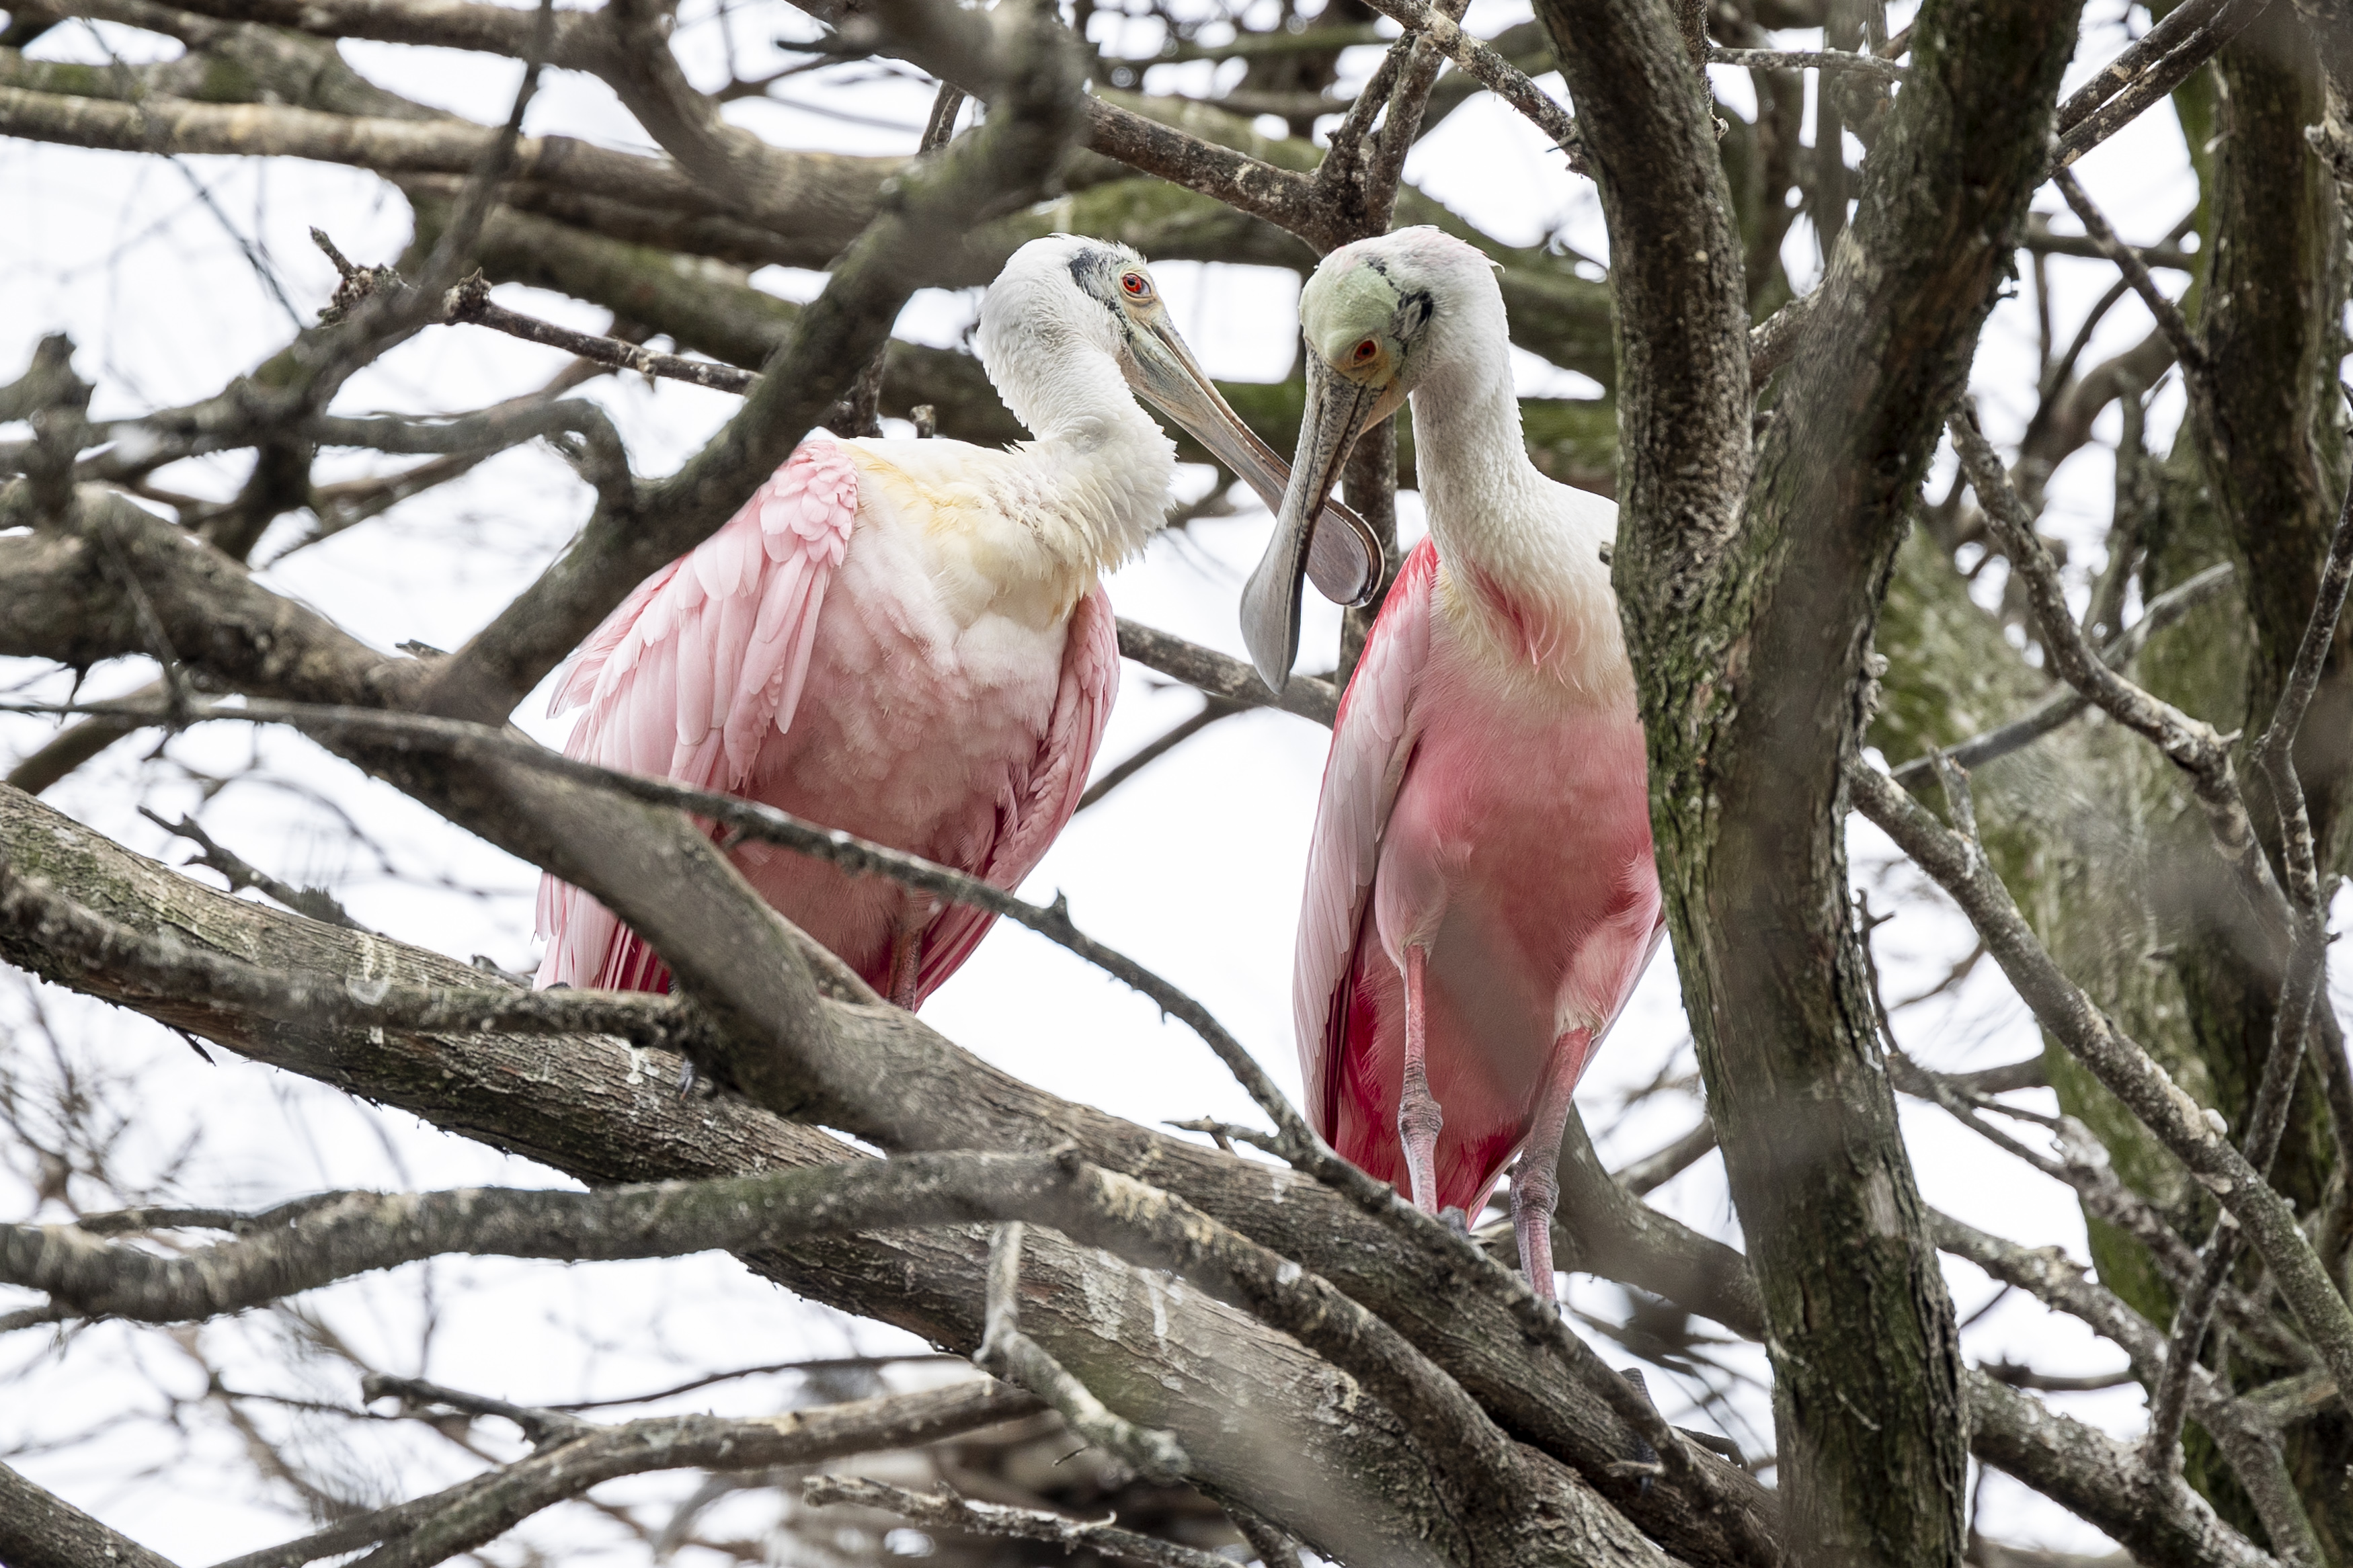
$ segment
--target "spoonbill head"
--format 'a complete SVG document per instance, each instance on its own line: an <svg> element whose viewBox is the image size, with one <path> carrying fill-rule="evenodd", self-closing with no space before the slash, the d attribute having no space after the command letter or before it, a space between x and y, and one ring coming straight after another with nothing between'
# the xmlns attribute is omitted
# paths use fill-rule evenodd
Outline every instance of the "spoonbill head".
<svg viewBox="0 0 2353 1568"><path fill-rule="evenodd" d="M1275 534L1242 596L1242 630L1254 664L1270 687L1282 691L1297 652L1301 584L1315 537L1305 524L1324 507L1356 440L1398 410L1454 342L1486 332L1502 339L1507 329L1490 260L1475 249L1432 228L1418 227L1344 247L1328 256L1303 289L1300 310L1305 349L1305 401L1299 447L1282 495Z"/></svg>
<svg viewBox="0 0 2353 1568"><path fill-rule="evenodd" d="M1109 357L1128 386L1170 417L1251 489L1270 509L1281 504L1289 466L1240 420L1199 364L1174 323L1157 284L1140 256L1124 243L1057 234L1024 245L1008 264L985 298L975 344L998 394L1027 428L1082 433L1119 400L1113 391L1078 371L1094 351ZM1326 499L1315 510L1316 527L1303 533L1304 570L1325 597L1347 606L1366 603L1380 580L1385 563L1378 537L1351 509Z"/></svg>

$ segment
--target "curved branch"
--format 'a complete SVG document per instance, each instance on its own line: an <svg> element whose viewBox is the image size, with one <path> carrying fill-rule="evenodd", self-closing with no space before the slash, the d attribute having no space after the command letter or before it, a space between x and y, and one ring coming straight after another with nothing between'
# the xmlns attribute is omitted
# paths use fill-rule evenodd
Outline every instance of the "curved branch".
<svg viewBox="0 0 2353 1568"><path fill-rule="evenodd" d="M604 1428L581 1423L581 1430L537 1448L530 1456L430 1495L338 1521L309 1536L229 1560L217 1568L289 1568L385 1542L395 1543L362 1560L379 1568L420 1568L482 1545L530 1516L619 1477L675 1468L747 1469L812 1463L938 1440L1038 1410L1036 1398L987 1379L974 1379L946 1386L747 1419L696 1415L650 1417Z"/></svg>

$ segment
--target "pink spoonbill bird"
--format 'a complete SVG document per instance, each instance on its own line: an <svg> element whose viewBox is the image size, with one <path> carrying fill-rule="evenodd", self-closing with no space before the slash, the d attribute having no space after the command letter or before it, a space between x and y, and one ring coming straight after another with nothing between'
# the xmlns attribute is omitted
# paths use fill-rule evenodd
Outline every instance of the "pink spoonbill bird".
<svg viewBox="0 0 2353 1568"><path fill-rule="evenodd" d="M1614 532L1615 505L1544 477L1524 452L1503 299L1486 257L1432 227L1416 227L1339 247L1323 261L1301 297L1307 373L1306 416L1273 540L1243 597L1243 630L1261 674L1280 690L1295 653L1308 527L1357 436L1409 399L1430 535L1404 562L1340 704L1313 837L1294 968L1294 1015L1311 1119L1337 1152L1376 1177L1405 1184L1424 1213L1474 1216L1516 1155L1511 1201L1523 1266L1539 1298L1555 1297L1549 1225L1557 1197L1556 1161L1575 1085L1636 984L1662 930L1647 805L1645 745L1604 552Z"/></svg>
<svg viewBox="0 0 2353 1568"><path fill-rule="evenodd" d="M1166 521L1176 447L1129 392L1148 395L1273 504L1285 477L1281 458L1249 434L1184 345L1141 258L1122 245L1060 235L1029 242L1012 257L984 300L976 342L998 394L1037 439L998 451L948 439L839 439L814 433L726 525L640 585L581 647L560 679L553 710L586 707L565 749L575 759L738 795L1013 888L1038 862L1075 810L1118 683L1116 628L1099 575L1138 552ZM744 845L733 858L758 893L902 1006L917 1006L969 957L994 918L767 846ZM585 892L549 878L539 891L538 928L548 942L538 982L663 991L669 973L649 947ZM1315 534L1315 580L1335 598L1362 600L1380 574L1379 548L1361 521L1335 507Z"/></svg>

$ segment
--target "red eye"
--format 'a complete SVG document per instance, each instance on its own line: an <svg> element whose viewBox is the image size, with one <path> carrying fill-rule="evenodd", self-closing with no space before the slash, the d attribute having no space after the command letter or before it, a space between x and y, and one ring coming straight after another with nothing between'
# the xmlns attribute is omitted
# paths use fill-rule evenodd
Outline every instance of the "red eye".
<svg viewBox="0 0 2353 1568"><path fill-rule="evenodd" d="M1149 300L1152 294L1152 286L1148 279L1140 272L1130 271L1122 275L1121 286L1127 296L1137 300Z"/></svg>
<svg viewBox="0 0 2353 1568"><path fill-rule="evenodd" d="M1358 343L1354 352L1354 363L1360 365L1368 363L1377 356L1380 347L1376 340L1366 339Z"/></svg>

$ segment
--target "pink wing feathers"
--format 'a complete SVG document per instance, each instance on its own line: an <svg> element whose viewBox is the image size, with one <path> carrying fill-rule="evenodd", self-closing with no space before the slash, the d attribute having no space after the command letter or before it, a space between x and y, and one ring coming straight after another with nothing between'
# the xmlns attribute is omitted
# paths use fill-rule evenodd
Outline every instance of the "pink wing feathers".
<svg viewBox="0 0 2353 1568"><path fill-rule="evenodd" d="M1032 871L1075 813L1118 689L1119 663L1115 618L1106 593L1099 584L1080 605L1069 623L1055 706L1032 773L1000 806L997 832L981 878L1010 892ZM997 917L963 905L950 905L928 927L918 977L918 1005L950 977L973 952Z"/></svg>
<svg viewBox="0 0 2353 1568"><path fill-rule="evenodd" d="M693 551L652 575L623 602L580 649L558 687L550 711L588 707L565 746L565 755L611 768L730 792L743 784L769 727L788 729L802 692L828 583L843 557L858 510L858 479L846 452L830 438L806 440L734 517ZM538 983L666 989L666 975L651 952L596 900L548 876L540 888L537 926L548 943Z"/></svg>
<svg viewBox="0 0 2353 1568"><path fill-rule="evenodd" d="M1346 993L1385 828L1414 742L1413 696L1428 658L1432 590L1438 563L1434 546L1427 538L1409 553L1383 605L1339 707L1311 842L1294 966L1295 1024L1310 1121L1327 1140L1334 1136L1336 1110L1331 1089L1344 1040Z"/></svg>

